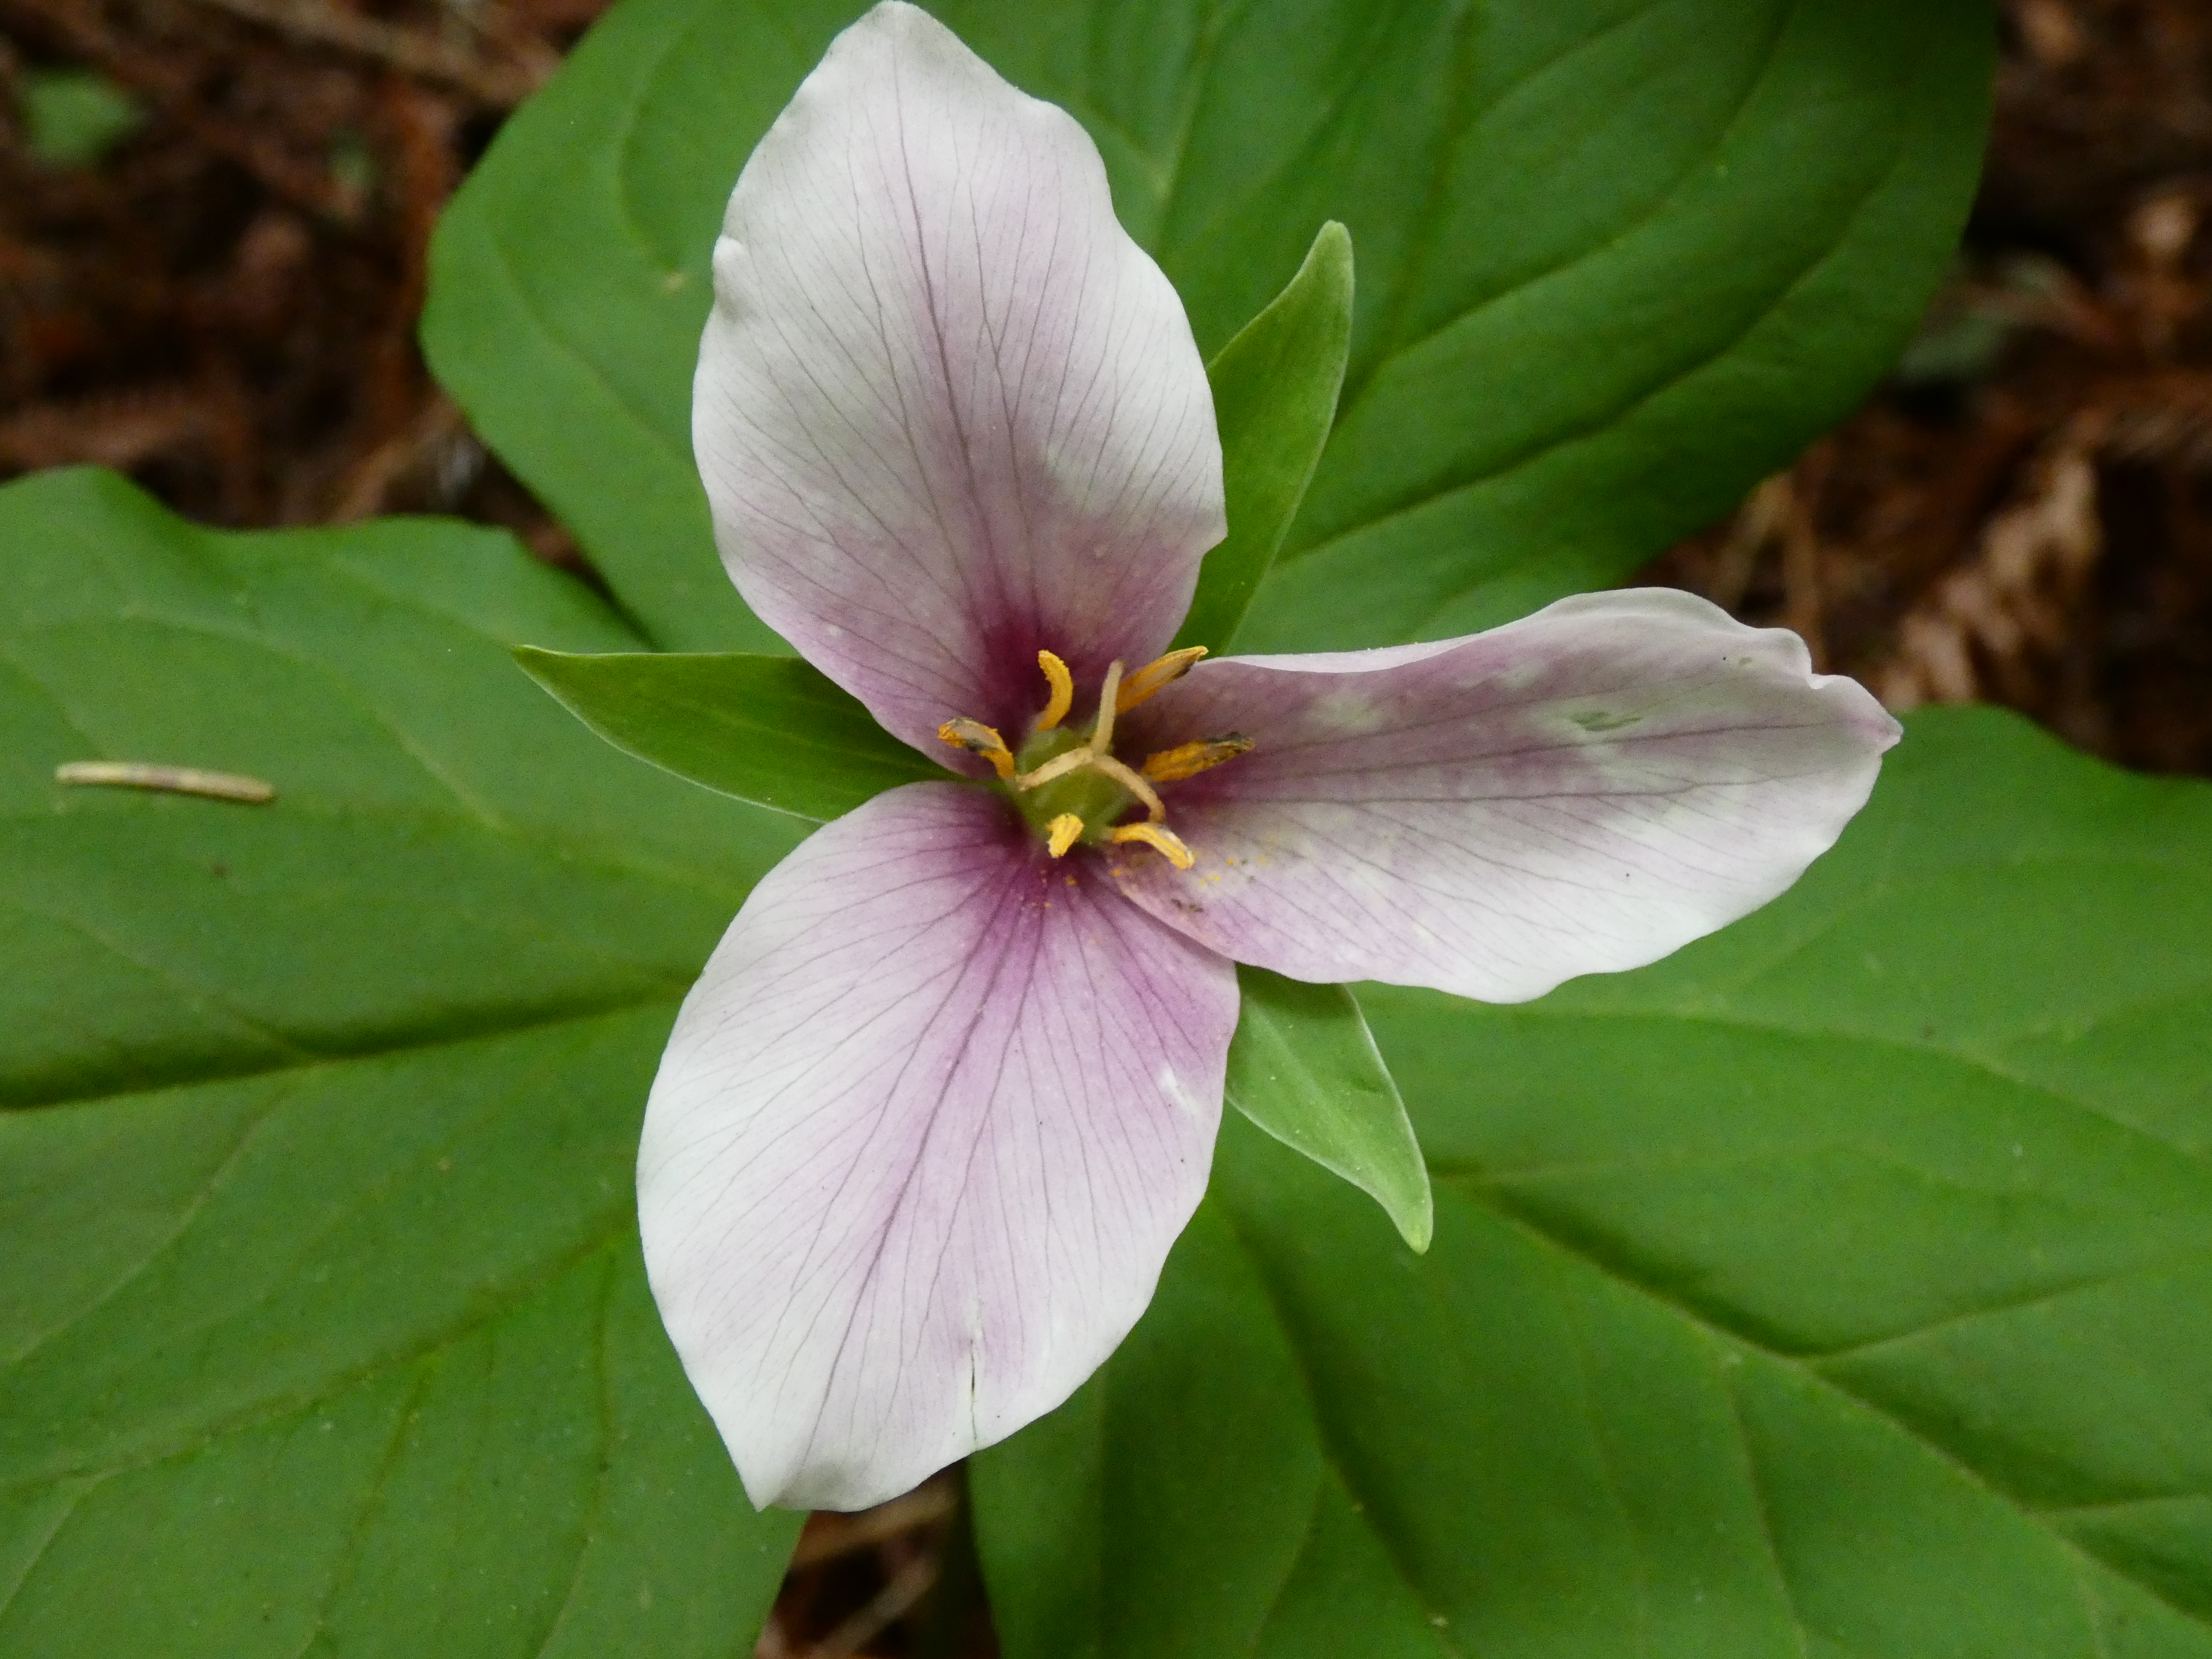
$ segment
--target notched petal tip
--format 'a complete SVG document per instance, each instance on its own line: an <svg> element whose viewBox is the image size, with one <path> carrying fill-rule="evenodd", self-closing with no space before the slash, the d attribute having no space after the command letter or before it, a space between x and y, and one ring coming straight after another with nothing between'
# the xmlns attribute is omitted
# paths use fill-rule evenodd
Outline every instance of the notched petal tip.
<svg viewBox="0 0 2212 1659"><path fill-rule="evenodd" d="M1837 698L1844 711L1844 717L1877 753L1885 752L1901 742L1905 735L1905 726L1860 681L1845 675L1814 675L1812 683L1816 690Z"/></svg>

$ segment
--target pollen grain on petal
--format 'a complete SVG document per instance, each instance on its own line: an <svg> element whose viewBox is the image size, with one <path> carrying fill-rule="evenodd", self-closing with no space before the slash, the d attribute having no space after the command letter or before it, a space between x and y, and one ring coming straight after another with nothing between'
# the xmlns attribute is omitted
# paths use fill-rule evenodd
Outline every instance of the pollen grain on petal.
<svg viewBox="0 0 2212 1659"><path fill-rule="evenodd" d="M1015 768L1014 758L997 730L974 720L962 718L946 721L939 726L937 734L943 742L988 759L1001 780L1012 779Z"/></svg>
<svg viewBox="0 0 2212 1659"><path fill-rule="evenodd" d="M1120 827L1110 832L1109 840L1115 844L1139 843L1151 847L1166 857L1176 869L1186 871L1193 867L1195 857L1181 838L1158 823L1140 823Z"/></svg>
<svg viewBox="0 0 2212 1659"><path fill-rule="evenodd" d="M1072 674L1062 659L1050 651L1040 650L1037 654L1039 665L1049 684L1050 694L1047 706L1036 719L1034 730L1041 732L1055 729L1067 714L1072 705L1074 688Z"/></svg>
<svg viewBox="0 0 2212 1659"><path fill-rule="evenodd" d="M1073 813L1061 813L1051 820L1048 827L1048 848L1051 857L1058 859L1065 855L1084 833L1085 826L1083 819Z"/></svg>
<svg viewBox="0 0 2212 1659"><path fill-rule="evenodd" d="M1207 652L1206 647L1194 646L1171 652L1139 668L1122 683L1116 702L1116 712L1125 713L1142 703L1167 685L1186 674Z"/></svg>
<svg viewBox="0 0 2212 1659"><path fill-rule="evenodd" d="M1143 775L1154 782L1170 782L1187 779L1249 751L1254 745L1251 740L1234 732L1218 738L1194 740L1147 757L1139 767Z"/></svg>

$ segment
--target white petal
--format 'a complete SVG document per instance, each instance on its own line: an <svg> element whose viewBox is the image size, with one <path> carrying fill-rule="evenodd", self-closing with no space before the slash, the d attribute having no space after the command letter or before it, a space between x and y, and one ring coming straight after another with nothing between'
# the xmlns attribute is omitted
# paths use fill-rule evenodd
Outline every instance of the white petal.
<svg viewBox="0 0 2212 1659"><path fill-rule="evenodd" d="M1012 729L1044 701L1036 651L1057 652L1087 686L1118 656L1134 665L1165 647L1188 606L1200 555L1224 533L1220 453L1204 368L1173 288L1117 223L1096 147L1065 112L1019 93L921 10L885 3L841 34L745 165L714 254L715 306L704 337L695 391L694 441L726 564L750 605L897 735L937 756L936 726L961 715Z"/></svg>
<svg viewBox="0 0 2212 1659"><path fill-rule="evenodd" d="M1863 805L1899 726L1854 680L1813 674L1803 642L1786 630L1748 629L1701 599L1667 589L1582 595L1479 636L1371 651L1206 662L1123 721L1121 744L1133 751L1237 731L1254 742L1250 753L1164 790L1169 820L1198 859L1187 873L1142 852L1116 860L1123 891L1157 916L1217 951L1304 980L1376 979L1503 1002L1536 997L1571 975L1642 966L1755 908L1786 889Z"/></svg>
<svg viewBox="0 0 2212 1659"><path fill-rule="evenodd" d="M1204 1192L1237 1007L1233 968L1129 906L1087 860L1049 860L997 798L963 783L896 788L817 832L756 889L684 1005L649 1099L638 1192L647 1267L665 1322L756 1504L852 1510L879 1502L1055 1407L1107 1357L1148 1304L1167 1251Z"/></svg>

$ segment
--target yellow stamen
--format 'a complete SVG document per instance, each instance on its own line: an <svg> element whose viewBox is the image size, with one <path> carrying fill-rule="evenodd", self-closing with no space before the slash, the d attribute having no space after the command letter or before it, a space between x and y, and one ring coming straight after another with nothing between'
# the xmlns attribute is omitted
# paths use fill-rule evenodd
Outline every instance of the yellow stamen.
<svg viewBox="0 0 2212 1659"><path fill-rule="evenodd" d="M997 730L972 720L963 718L947 721L939 727L937 735L945 743L988 759L1002 781L1014 777L1014 758Z"/></svg>
<svg viewBox="0 0 2212 1659"><path fill-rule="evenodd" d="M1098 714L1087 746L1093 756L1104 756L1109 750L1115 718L1119 709L1119 690L1124 665L1117 659L1109 665L1103 684Z"/></svg>
<svg viewBox="0 0 2212 1659"><path fill-rule="evenodd" d="M1037 718L1033 729L1040 732L1055 729L1065 717L1072 706L1074 687L1072 675L1063 660L1051 651L1038 652L1038 662L1050 685L1050 696L1046 708Z"/></svg>
<svg viewBox="0 0 2212 1659"><path fill-rule="evenodd" d="M1000 776L1024 793L1079 770L1094 771L1118 784L1146 809L1146 822L1120 826L1107 833L1111 843L1150 845L1180 871L1193 868L1195 858L1179 837L1164 827L1165 807L1152 783L1184 779L1249 750L1253 744L1237 733L1188 743L1150 757L1140 772L1114 756L1111 748L1116 715L1178 678L1206 653L1194 647L1158 659L1125 683L1122 661L1113 661L1103 678L1094 724L1080 742L1024 774L1017 775L1000 733L973 720L953 720L939 729L942 739L991 758ZM1055 728L1070 712L1073 680L1062 659L1041 650L1037 659L1052 689L1048 704L1037 718L1032 735ZM1054 860L1062 857L1086 836L1086 823L1079 815L1064 811L1054 815L1044 825L1048 849Z"/></svg>
<svg viewBox="0 0 2212 1659"><path fill-rule="evenodd" d="M1182 677L1199 659L1207 654L1207 647L1190 647L1170 653L1142 667L1128 678L1120 692L1116 705L1117 712L1127 712L1145 702L1168 684Z"/></svg>
<svg viewBox="0 0 2212 1659"><path fill-rule="evenodd" d="M1050 855L1054 859L1061 858L1082 835L1085 828L1084 821L1074 813L1061 813L1051 820L1048 827L1048 846Z"/></svg>
<svg viewBox="0 0 2212 1659"><path fill-rule="evenodd" d="M1092 757L1090 763L1091 769L1114 779L1146 805L1150 822L1157 823L1164 818L1164 807L1158 796L1144 778L1115 757L1105 755Z"/></svg>
<svg viewBox="0 0 2212 1659"><path fill-rule="evenodd" d="M1140 768L1144 776L1156 782L1171 782L1188 778L1249 751L1254 745L1252 741L1235 732L1224 737L1192 741L1146 757Z"/></svg>
<svg viewBox="0 0 2212 1659"><path fill-rule="evenodd" d="M1189 870L1194 863L1194 856L1179 837L1161 825L1151 822L1122 826L1113 830L1109 837L1111 842L1119 844L1139 842L1151 847L1165 856L1177 870Z"/></svg>

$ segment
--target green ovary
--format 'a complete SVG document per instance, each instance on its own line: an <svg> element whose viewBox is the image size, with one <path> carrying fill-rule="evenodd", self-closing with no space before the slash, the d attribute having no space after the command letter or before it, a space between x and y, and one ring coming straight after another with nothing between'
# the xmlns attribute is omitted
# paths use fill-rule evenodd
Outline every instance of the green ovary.
<svg viewBox="0 0 2212 1659"><path fill-rule="evenodd" d="M1073 814L1085 823L1084 842L1100 840L1123 817L1135 799L1127 788L1110 776L1086 767L1063 775L1026 792L1008 788L1006 793L1028 825L1043 839L1052 821L1064 814ZM1016 761L1017 773L1024 775L1085 744L1086 733L1060 727L1032 735L1022 746Z"/></svg>

